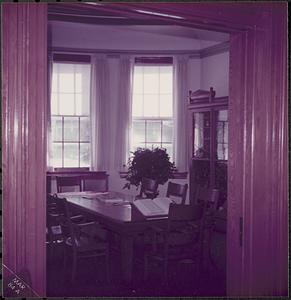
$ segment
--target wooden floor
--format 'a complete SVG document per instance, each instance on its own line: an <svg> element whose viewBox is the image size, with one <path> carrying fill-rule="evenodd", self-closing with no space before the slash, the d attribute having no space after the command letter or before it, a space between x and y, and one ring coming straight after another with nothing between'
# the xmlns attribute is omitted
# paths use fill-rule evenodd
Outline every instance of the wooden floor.
<svg viewBox="0 0 291 300"><path fill-rule="evenodd" d="M219 297L225 296L226 289L225 284L225 277L224 273L219 272L210 261L207 255L205 255L204 270L200 277L200 284L198 285L194 275L193 265L173 266L169 269L169 285L166 287L161 285L161 272L160 268L155 268L151 269L150 281L142 282L143 266L140 264L134 264L134 278L131 286L126 286L120 282L120 264L118 255L112 256L111 261L111 284L105 283L105 266L100 262L89 260L85 260L79 265L77 278L75 284L71 284L69 280L69 270L64 270L61 252L61 244L54 250L54 257L47 262L47 297L90 297L102 296L119 297L129 297L170 296L174 297L185 296L193 297L198 296L208 297L207 296Z"/></svg>

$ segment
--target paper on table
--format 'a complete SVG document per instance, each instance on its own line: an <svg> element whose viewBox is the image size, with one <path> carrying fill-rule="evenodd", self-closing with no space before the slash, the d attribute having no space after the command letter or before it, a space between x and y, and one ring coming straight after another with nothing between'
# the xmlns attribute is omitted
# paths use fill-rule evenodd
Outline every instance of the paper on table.
<svg viewBox="0 0 291 300"><path fill-rule="evenodd" d="M173 204L173 202L170 198L166 197L159 197L152 200L155 204L156 204L163 210L165 214L168 214L169 212L169 207L172 202Z"/></svg>
<svg viewBox="0 0 291 300"><path fill-rule="evenodd" d="M58 198L59 197L74 196L81 196L92 199L93 198L95 198L100 195L104 194L108 194L108 192L94 192L88 191L85 191L81 192L69 192L57 193Z"/></svg>
<svg viewBox="0 0 291 300"><path fill-rule="evenodd" d="M140 199L133 202L135 206L139 209L142 214L147 217L150 216L166 215L167 213L166 211L157 204L151 199Z"/></svg>

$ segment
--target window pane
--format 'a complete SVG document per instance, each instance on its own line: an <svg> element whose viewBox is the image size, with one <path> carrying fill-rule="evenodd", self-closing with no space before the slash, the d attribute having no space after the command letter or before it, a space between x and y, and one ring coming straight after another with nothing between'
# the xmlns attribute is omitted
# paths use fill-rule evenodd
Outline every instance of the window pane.
<svg viewBox="0 0 291 300"><path fill-rule="evenodd" d="M81 117L80 120L80 141L84 141L89 142L90 140L90 121L89 117Z"/></svg>
<svg viewBox="0 0 291 300"><path fill-rule="evenodd" d="M143 96L141 95L133 95L133 99L132 114L133 116L138 117L143 116Z"/></svg>
<svg viewBox="0 0 291 300"><path fill-rule="evenodd" d="M78 117L64 117L64 141L78 141L79 139L79 122Z"/></svg>
<svg viewBox="0 0 291 300"><path fill-rule="evenodd" d="M82 94L77 94L75 95L76 103L76 115L89 115L89 98Z"/></svg>
<svg viewBox="0 0 291 300"><path fill-rule="evenodd" d="M59 95L60 105L60 115L74 115L74 94L61 94Z"/></svg>
<svg viewBox="0 0 291 300"><path fill-rule="evenodd" d="M144 93L157 94L159 91L159 67L155 67L151 66L149 67L144 67Z"/></svg>
<svg viewBox="0 0 291 300"><path fill-rule="evenodd" d="M80 167L89 167L90 163L90 144L88 143L81 143L80 146Z"/></svg>
<svg viewBox="0 0 291 300"><path fill-rule="evenodd" d="M51 123L52 134L51 139L52 137L52 141L62 141L62 117L52 117L52 125Z"/></svg>
<svg viewBox="0 0 291 300"><path fill-rule="evenodd" d="M145 121L133 121L133 134L132 138L133 144L137 144L140 143L145 142Z"/></svg>
<svg viewBox="0 0 291 300"><path fill-rule="evenodd" d="M64 167L79 167L79 154L78 143L64 143Z"/></svg>
<svg viewBox="0 0 291 300"><path fill-rule="evenodd" d="M51 114L56 115L58 114L58 95L56 93L52 93L51 96Z"/></svg>
<svg viewBox="0 0 291 300"><path fill-rule="evenodd" d="M55 167L62 167L62 144L60 143L53 143L52 146L52 165Z"/></svg>
<svg viewBox="0 0 291 300"><path fill-rule="evenodd" d="M167 93L172 94L173 84L173 78L172 73L173 67L171 66L162 66L164 67L160 67L160 93Z"/></svg>
<svg viewBox="0 0 291 300"><path fill-rule="evenodd" d="M146 148L145 143L135 143L137 144L133 144L132 147L132 151L136 151L138 147L139 148L145 148L145 146Z"/></svg>
<svg viewBox="0 0 291 300"><path fill-rule="evenodd" d="M172 95L168 94L170 95L160 95L160 116L163 117L172 117L173 113L172 105Z"/></svg>
<svg viewBox="0 0 291 300"><path fill-rule="evenodd" d="M226 121L228 120L228 116L227 115L228 111L226 110L222 110L218 111L218 120L221 121Z"/></svg>
<svg viewBox="0 0 291 300"><path fill-rule="evenodd" d="M59 64L59 92L70 93L74 93L74 65L72 64Z"/></svg>
<svg viewBox="0 0 291 300"><path fill-rule="evenodd" d="M52 81L51 85L52 85L51 89L52 87L52 92L54 93L58 92L57 79L58 81L57 66L54 65L53 68Z"/></svg>
<svg viewBox="0 0 291 300"><path fill-rule="evenodd" d="M172 144L162 144L162 148L165 148L167 153L169 156L172 162L173 160L173 148Z"/></svg>
<svg viewBox="0 0 291 300"><path fill-rule="evenodd" d="M82 74L80 73L76 73L75 76L75 92L77 93L81 93L82 91Z"/></svg>
<svg viewBox="0 0 291 300"><path fill-rule="evenodd" d="M173 122L171 121L163 121L162 139L162 142L167 142L172 143L173 135Z"/></svg>
<svg viewBox="0 0 291 300"><path fill-rule="evenodd" d="M74 91L74 75L73 73L69 74L61 73L59 75L60 80L59 91L65 93L73 93Z"/></svg>
<svg viewBox="0 0 291 300"><path fill-rule="evenodd" d="M158 117L159 115L159 108L158 95L144 95L144 116L149 117Z"/></svg>
<svg viewBox="0 0 291 300"><path fill-rule="evenodd" d="M146 142L151 144L152 143L161 142L161 122L159 121L147 121L146 125L147 129L147 131Z"/></svg>
<svg viewBox="0 0 291 300"><path fill-rule="evenodd" d="M152 150L153 149L157 148L161 148L161 144L159 143L148 143L147 142L146 147Z"/></svg>
<svg viewBox="0 0 291 300"><path fill-rule="evenodd" d="M143 93L143 67L141 66L135 66L134 69L134 85L133 92L134 94L139 93L139 94Z"/></svg>

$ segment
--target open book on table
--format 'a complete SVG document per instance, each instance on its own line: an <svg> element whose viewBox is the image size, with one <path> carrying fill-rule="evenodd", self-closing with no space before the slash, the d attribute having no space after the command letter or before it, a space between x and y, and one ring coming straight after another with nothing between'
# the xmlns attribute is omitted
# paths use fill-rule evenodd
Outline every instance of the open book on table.
<svg viewBox="0 0 291 300"><path fill-rule="evenodd" d="M140 199L136 200L133 202L134 204L142 214L146 217L159 216L163 216L168 215L169 209L169 207L172 202L171 198L165 197L157 197L159 198L151 199Z"/></svg>

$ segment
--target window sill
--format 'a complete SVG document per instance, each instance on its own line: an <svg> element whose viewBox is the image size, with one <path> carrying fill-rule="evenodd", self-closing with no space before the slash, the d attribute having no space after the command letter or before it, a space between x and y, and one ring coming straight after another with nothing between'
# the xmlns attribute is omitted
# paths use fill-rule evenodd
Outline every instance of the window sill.
<svg viewBox="0 0 291 300"><path fill-rule="evenodd" d="M187 179L188 172L174 172L172 177L170 178L173 179ZM120 178L125 179L127 175L127 172L125 171L121 171L119 172Z"/></svg>

